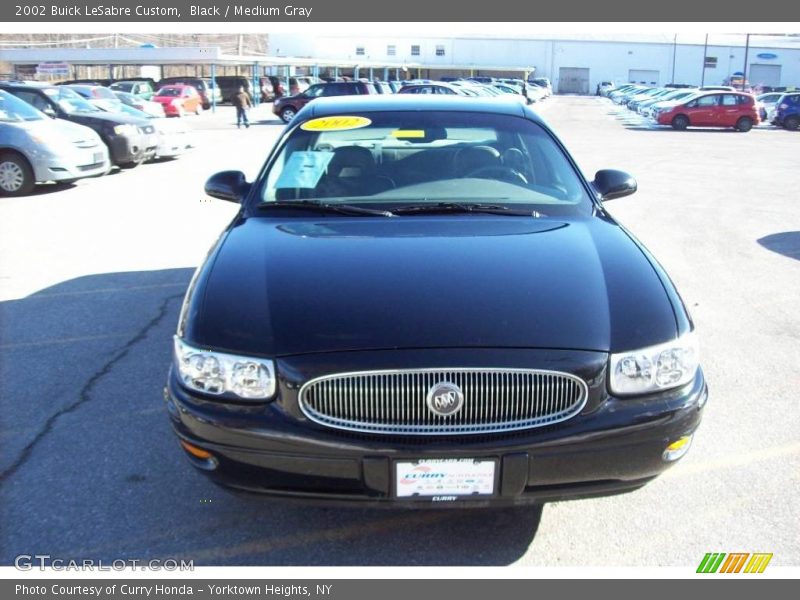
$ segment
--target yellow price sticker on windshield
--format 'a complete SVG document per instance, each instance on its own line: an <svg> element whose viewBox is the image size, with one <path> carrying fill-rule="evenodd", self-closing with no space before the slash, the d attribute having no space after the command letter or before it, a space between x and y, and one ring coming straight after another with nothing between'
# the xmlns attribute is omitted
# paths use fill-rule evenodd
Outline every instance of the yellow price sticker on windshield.
<svg viewBox="0 0 800 600"><path fill-rule="evenodd" d="M369 126L372 122L370 119L358 116L335 116L331 117L323 117L310 120L301 125L301 129L308 131L341 131L361 128Z"/></svg>
<svg viewBox="0 0 800 600"><path fill-rule="evenodd" d="M425 138L426 134L424 130L394 130L391 135L396 138Z"/></svg>

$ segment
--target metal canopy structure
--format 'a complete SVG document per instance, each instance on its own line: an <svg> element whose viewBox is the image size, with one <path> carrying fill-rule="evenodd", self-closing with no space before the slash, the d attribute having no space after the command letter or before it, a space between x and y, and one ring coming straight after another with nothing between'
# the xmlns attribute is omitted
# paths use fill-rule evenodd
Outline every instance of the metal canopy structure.
<svg viewBox="0 0 800 600"><path fill-rule="evenodd" d="M361 73L373 80L376 71L381 72L384 79L389 79L389 72L394 71L395 79L401 79L400 72L404 74L403 78L412 78L411 73L416 70L418 77L422 70L443 69L443 65L435 64L344 59L318 59L307 57L294 57L258 55L227 55L218 47L133 47L111 48L58 48L37 47L33 48L0 48L0 60L15 66L48 63L64 63L75 65L107 66L111 75L115 66L128 65L147 66L185 65L189 66L210 65L212 82L216 87L216 66L251 66L253 90L259 89L259 77L264 74L263 68L268 67L274 70L283 69L286 77L290 76L290 69L296 67L308 68L313 76L318 76L321 68L334 69L334 76L338 76L339 69L351 69L356 79ZM446 70L519 72L527 75L534 72L535 67L472 65L447 65ZM212 99L212 110L216 110L216 102ZM254 94L255 103L259 101L259 94Z"/></svg>

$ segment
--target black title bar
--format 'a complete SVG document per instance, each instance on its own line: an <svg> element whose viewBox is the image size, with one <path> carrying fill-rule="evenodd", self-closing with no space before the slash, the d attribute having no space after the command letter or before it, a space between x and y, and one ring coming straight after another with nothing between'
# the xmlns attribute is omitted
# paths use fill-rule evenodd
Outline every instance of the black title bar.
<svg viewBox="0 0 800 600"><path fill-rule="evenodd" d="M754 10L752 2L739 0L671 0L664 2L633 0L562 0L555 2L544 0L492 0L486 3L470 0L400 0L379 2L375 0L243 0L226 1L190 0L12 0L0 4L0 21L7 22L269 22L517 22L731 22L775 21L776 11ZM800 2L783 3L779 9L781 23L786 24L800 20ZM486 33L502 35L501 31L488 25Z"/></svg>

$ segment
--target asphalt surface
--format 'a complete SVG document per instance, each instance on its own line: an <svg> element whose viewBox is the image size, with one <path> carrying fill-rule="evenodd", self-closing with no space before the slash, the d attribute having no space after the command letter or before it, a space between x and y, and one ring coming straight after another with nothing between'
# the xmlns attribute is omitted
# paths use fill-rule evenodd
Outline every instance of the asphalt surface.
<svg viewBox="0 0 800 600"><path fill-rule="evenodd" d="M161 397L181 297L192 272L237 207L203 197L204 178L219 169L238 168L253 176L282 128L265 106L254 111L251 129L236 130L230 107L192 119L200 146L187 156L64 187L46 186L32 197L0 200L0 564L11 564L18 554L46 554L63 559L184 558L201 565L545 565L684 566L693 570L706 552L773 552L772 565L800 565L800 405L797 392L800 381L800 213L797 151L800 134L764 127L748 132L655 129L598 98L555 97L540 108L588 175L603 167L626 169L639 179L639 193L608 204L614 215L646 244L671 274L694 318L701 336L702 360L712 393L690 454L665 475L639 491L623 496L546 505L540 523L537 512L406 511L320 508L234 496L210 484L185 461L170 430Z"/></svg>

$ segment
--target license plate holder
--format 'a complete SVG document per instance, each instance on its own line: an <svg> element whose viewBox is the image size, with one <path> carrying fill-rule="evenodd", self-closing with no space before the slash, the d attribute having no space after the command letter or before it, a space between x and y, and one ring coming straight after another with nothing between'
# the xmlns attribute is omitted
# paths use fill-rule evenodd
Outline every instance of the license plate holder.
<svg viewBox="0 0 800 600"><path fill-rule="evenodd" d="M438 459L398 460L394 462L393 477L395 499L404 500L439 501L472 500L486 499L497 495L499 472L499 462L497 458L452 458Z"/></svg>

